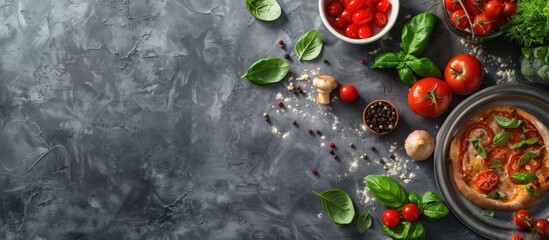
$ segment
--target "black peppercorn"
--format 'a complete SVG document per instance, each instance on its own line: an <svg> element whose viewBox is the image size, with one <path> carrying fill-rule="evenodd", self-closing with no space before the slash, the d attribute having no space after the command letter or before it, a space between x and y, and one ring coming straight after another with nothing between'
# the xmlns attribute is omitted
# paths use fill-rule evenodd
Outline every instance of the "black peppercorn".
<svg viewBox="0 0 549 240"><path fill-rule="evenodd" d="M290 55L289 54L285 54L284 57L286 59L290 59Z"/></svg>
<svg viewBox="0 0 549 240"><path fill-rule="evenodd" d="M378 150L374 147L376 146L372 146L370 149L375 152L376 151Z"/></svg>
<svg viewBox="0 0 549 240"><path fill-rule="evenodd" d="M308 132L308 133L312 135L313 134L313 130L309 129Z"/></svg>
<svg viewBox="0 0 549 240"><path fill-rule="evenodd" d="M324 58L323 63L329 65L330 64L328 60L326 58L325 60Z"/></svg>

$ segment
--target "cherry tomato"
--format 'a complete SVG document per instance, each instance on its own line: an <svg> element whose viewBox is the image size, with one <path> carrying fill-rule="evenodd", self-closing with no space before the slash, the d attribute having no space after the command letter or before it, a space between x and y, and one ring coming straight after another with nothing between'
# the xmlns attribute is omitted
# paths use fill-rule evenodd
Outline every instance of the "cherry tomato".
<svg viewBox="0 0 549 240"><path fill-rule="evenodd" d="M490 19L487 18L485 14L481 13L476 15L473 20L473 29L477 35L483 36L487 35L492 32L493 24Z"/></svg>
<svg viewBox="0 0 549 240"><path fill-rule="evenodd" d="M345 30L345 36L350 37L348 38L358 39L358 26L356 24L352 24L352 23L348 25L347 26Z"/></svg>
<svg viewBox="0 0 549 240"><path fill-rule="evenodd" d="M486 15L489 19L495 19L501 16L503 12L503 8L504 8L502 4L496 0L490 0L484 7L484 11Z"/></svg>
<svg viewBox="0 0 549 240"><path fill-rule="evenodd" d="M337 17L340 16L344 9L344 5L343 4L340 0L333 0L328 4L327 9L328 16L329 15L333 17Z"/></svg>
<svg viewBox="0 0 549 240"><path fill-rule="evenodd" d="M481 190L487 192L488 192L495 188L499 182L499 176L492 170L488 170L477 175L477 176L474 181L475 185Z"/></svg>
<svg viewBox="0 0 549 240"><path fill-rule="evenodd" d="M503 165L505 165L508 161L508 159L511 155L511 151L508 147L504 146L499 146L490 151L486 159L484 159L486 167L490 167L497 159Z"/></svg>
<svg viewBox="0 0 549 240"><path fill-rule="evenodd" d="M462 29L466 29L470 27L469 21L468 20L465 14L465 11L461 9L460 10L456 10L450 13L450 19L454 25L458 28Z"/></svg>
<svg viewBox="0 0 549 240"><path fill-rule="evenodd" d="M450 59L447 65L444 72L444 78L446 82L452 90L455 93L459 95L468 95L472 93L477 90L480 86L483 80L484 72L483 68L479 60L475 57L471 55L467 54L460 54Z"/></svg>
<svg viewBox="0 0 549 240"><path fill-rule="evenodd" d="M350 22L345 18L341 16L340 16L334 19L333 26L338 29L344 29Z"/></svg>
<svg viewBox="0 0 549 240"><path fill-rule="evenodd" d="M366 9L372 9L372 6L365 0L351 0L347 6L346 11L348 11L350 13L354 13L359 10Z"/></svg>
<svg viewBox="0 0 549 240"><path fill-rule="evenodd" d="M352 19L353 23L359 26L363 25L368 24L372 21L373 17L373 15L371 11L367 10L357 10L353 15Z"/></svg>
<svg viewBox="0 0 549 240"><path fill-rule="evenodd" d="M369 24L367 25L363 25L358 28L358 36L360 39L364 39L368 38L372 36L372 30Z"/></svg>
<svg viewBox="0 0 549 240"><path fill-rule="evenodd" d="M349 3L350 3L351 0L343 0L343 5L344 3L345 8L347 8Z"/></svg>
<svg viewBox="0 0 549 240"><path fill-rule="evenodd" d="M380 0L367 0L367 2L373 6L374 6L380 2L378 1L382 1Z"/></svg>
<svg viewBox="0 0 549 240"><path fill-rule="evenodd" d="M357 89L352 85L348 85L348 84L342 86L339 91L339 96L342 101L350 103L351 102L353 102L357 99L358 95Z"/></svg>
<svg viewBox="0 0 549 240"><path fill-rule="evenodd" d="M349 24L350 23L352 22L352 15L354 15L349 12L345 10L344 10L341 15L340 17L345 18Z"/></svg>
<svg viewBox="0 0 549 240"><path fill-rule="evenodd" d="M503 6L503 16L507 17L511 17L516 11L516 4L512 1L508 0L504 0L500 2Z"/></svg>
<svg viewBox="0 0 549 240"><path fill-rule="evenodd" d="M382 216L382 220L383 224L390 228L392 228L398 225L400 221L400 217L399 212L393 209L389 209L385 211Z"/></svg>
<svg viewBox="0 0 549 240"><path fill-rule="evenodd" d="M462 9L461 5L460 5L458 0L444 0L444 3L447 10L451 12L454 11L458 10L462 10Z"/></svg>
<svg viewBox="0 0 549 240"><path fill-rule="evenodd" d="M532 225L533 228L538 230L538 236L542 237L547 236L549 236L549 220L545 219L538 219L534 221Z"/></svg>
<svg viewBox="0 0 549 240"><path fill-rule="evenodd" d="M381 0L374 6L376 6L376 10L379 12L384 13L388 12L391 8L392 5L391 4L388 0Z"/></svg>
<svg viewBox="0 0 549 240"><path fill-rule="evenodd" d="M484 4L487 1L485 0L464 0L464 5L469 15L476 15L482 13Z"/></svg>
<svg viewBox="0 0 549 240"><path fill-rule="evenodd" d="M521 209L523 210L518 210L518 211L514 213L513 219L516 226L521 230L528 230L530 225L532 218L532 213L527 210Z"/></svg>
<svg viewBox="0 0 549 240"><path fill-rule="evenodd" d="M511 237L509 240L523 240L523 237L521 235L517 234L516 234L512 236Z"/></svg>
<svg viewBox="0 0 549 240"><path fill-rule="evenodd" d="M386 26L388 21L386 15L380 12L378 12L375 14L374 23L377 27L382 28Z"/></svg>
<svg viewBox="0 0 549 240"><path fill-rule="evenodd" d="M413 222L417 220L420 216L420 210L417 205L413 204L414 203L411 203L404 205L402 209L402 214L407 221Z"/></svg>
<svg viewBox="0 0 549 240"><path fill-rule="evenodd" d="M440 116L447 110L450 105L452 97L452 93L450 87L442 80L430 77L429 78L425 78L416 82L411 88L408 95L408 103L410 108L416 113L422 116L434 118Z"/></svg>

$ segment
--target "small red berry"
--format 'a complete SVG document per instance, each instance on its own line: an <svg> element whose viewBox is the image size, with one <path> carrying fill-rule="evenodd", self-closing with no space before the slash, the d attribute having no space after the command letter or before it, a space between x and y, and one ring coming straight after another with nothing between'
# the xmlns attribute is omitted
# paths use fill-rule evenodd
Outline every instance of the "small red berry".
<svg viewBox="0 0 549 240"><path fill-rule="evenodd" d="M335 147L335 143L334 142L330 142L329 145L332 149L333 148Z"/></svg>
<svg viewBox="0 0 549 240"><path fill-rule="evenodd" d="M366 64L366 60L364 59L360 59L360 64L365 65Z"/></svg>
<svg viewBox="0 0 549 240"><path fill-rule="evenodd" d="M318 171L314 168L311 170L312 174L317 175L318 173Z"/></svg>
<svg viewBox="0 0 549 240"><path fill-rule="evenodd" d="M279 40L278 41L279 46L280 45L284 45L284 41L281 39Z"/></svg>
<svg viewBox="0 0 549 240"><path fill-rule="evenodd" d="M338 159L338 157L335 153L333 156L334 159Z"/></svg>
<svg viewBox="0 0 549 240"><path fill-rule="evenodd" d="M332 148L331 150L330 148L329 153L333 155L335 152Z"/></svg>
<svg viewBox="0 0 549 240"><path fill-rule="evenodd" d="M281 107L285 106L284 105L283 102L278 102L278 106Z"/></svg>

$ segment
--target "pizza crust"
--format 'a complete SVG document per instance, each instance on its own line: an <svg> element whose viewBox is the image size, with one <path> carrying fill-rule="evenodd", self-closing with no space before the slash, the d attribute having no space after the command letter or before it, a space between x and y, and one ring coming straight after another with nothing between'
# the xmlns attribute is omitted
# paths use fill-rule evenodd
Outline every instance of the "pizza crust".
<svg viewBox="0 0 549 240"><path fill-rule="evenodd" d="M542 201L549 194L549 159L546 147L541 150L545 152L544 157L541 161L541 167L535 172L538 177L539 187L532 184L527 185L533 188L540 195L536 197L529 196L523 185L515 185L514 193L516 197L506 202L487 198L486 194L478 192L466 183L463 177L460 156L459 157L461 135L465 132L471 123L470 121L458 133L454 138L451 144L449 156L452 163L454 178L457 188L462 192L465 197L483 209L494 210L500 210L515 211L521 209L526 209L531 207ZM510 112L515 111L526 120L533 124L537 129L545 145L549 143L549 131L542 122L530 114L520 109L509 106L492 107L480 112L475 116L483 116L492 111L503 112Z"/></svg>

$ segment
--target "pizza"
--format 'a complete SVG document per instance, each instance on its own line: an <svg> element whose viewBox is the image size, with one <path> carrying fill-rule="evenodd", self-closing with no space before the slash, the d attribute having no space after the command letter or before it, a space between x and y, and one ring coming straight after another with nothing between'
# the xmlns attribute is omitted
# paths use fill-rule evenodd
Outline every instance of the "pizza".
<svg viewBox="0 0 549 240"><path fill-rule="evenodd" d="M450 149L450 154L455 182L457 187L465 197L480 207L489 210L505 210L512 211L529 208L542 201L549 191L549 154L545 144L549 142L549 133L544 124L532 115L518 108L510 106L493 106L480 111L466 122L464 126L453 139Z"/></svg>

